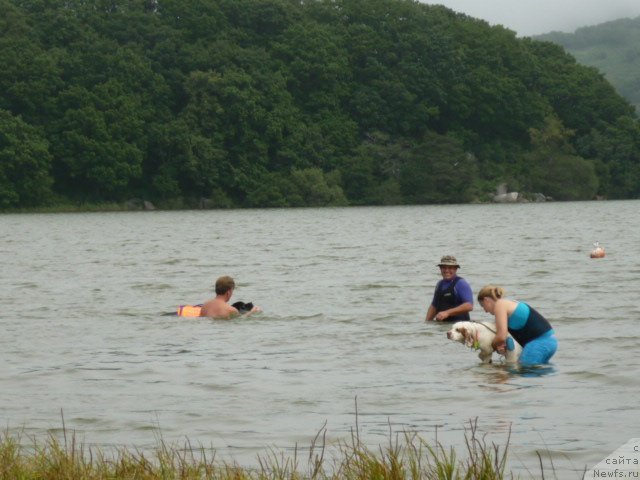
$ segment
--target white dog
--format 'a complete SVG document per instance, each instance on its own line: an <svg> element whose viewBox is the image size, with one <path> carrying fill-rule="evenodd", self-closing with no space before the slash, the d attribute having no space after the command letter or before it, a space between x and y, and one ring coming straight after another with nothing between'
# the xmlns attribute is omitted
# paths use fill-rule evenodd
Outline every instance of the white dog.
<svg viewBox="0 0 640 480"><path fill-rule="evenodd" d="M455 323L447 333L447 338L454 341L458 341L468 347L479 351L479 357L483 363L491 363L493 350L492 343L496 333L495 324L490 322L459 321ZM514 348L505 352L505 363L517 363L522 349L520 345L513 339ZM507 344L512 343L508 339Z"/></svg>

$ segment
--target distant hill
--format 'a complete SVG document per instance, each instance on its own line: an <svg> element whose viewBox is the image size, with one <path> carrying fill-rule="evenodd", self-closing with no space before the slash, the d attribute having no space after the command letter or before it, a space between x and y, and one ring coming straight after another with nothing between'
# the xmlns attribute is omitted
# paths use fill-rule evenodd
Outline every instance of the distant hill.
<svg viewBox="0 0 640 480"><path fill-rule="evenodd" d="M621 19L578 29L573 33L554 32L534 37L535 39L549 41L560 44L582 64L598 68L606 77L623 97L627 99L636 107L636 111L640 113L640 16L633 19Z"/></svg>

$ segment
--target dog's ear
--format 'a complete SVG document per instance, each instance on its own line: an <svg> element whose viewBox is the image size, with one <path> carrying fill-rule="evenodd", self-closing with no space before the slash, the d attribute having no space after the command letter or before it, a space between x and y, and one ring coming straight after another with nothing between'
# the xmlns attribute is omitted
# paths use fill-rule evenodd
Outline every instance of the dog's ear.
<svg viewBox="0 0 640 480"><path fill-rule="evenodd" d="M462 336L464 345L467 346L468 346L468 339L469 335L467 329L464 327L461 327L457 328L457 330L460 334Z"/></svg>
<svg viewBox="0 0 640 480"><path fill-rule="evenodd" d="M461 333L463 333L465 341L465 346L469 347L473 347L475 342L475 336L473 331L471 330L467 330L466 328L462 328L464 329L461 329Z"/></svg>

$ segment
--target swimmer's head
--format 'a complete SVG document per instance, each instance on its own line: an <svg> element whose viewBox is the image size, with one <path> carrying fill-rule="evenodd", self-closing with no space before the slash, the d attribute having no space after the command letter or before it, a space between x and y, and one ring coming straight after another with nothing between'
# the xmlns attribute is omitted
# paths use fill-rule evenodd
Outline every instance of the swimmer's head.
<svg viewBox="0 0 640 480"><path fill-rule="evenodd" d="M216 295L222 295L226 293L230 290L235 290L235 281L229 276L222 276L217 279L215 285L215 291Z"/></svg>

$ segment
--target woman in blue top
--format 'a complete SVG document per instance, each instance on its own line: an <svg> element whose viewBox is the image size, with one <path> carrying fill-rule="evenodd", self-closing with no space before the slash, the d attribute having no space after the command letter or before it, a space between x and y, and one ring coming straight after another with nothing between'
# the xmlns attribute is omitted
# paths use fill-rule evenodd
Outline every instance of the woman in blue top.
<svg viewBox="0 0 640 480"><path fill-rule="evenodd" d="M541 314L524 302L520 302L504 299L504 289L497 286L489 285L482 288L477 297L479 303L483 308L485 312L493 314L496 321L496 335L492 343L494 350L504 355L505 349L509 347L507 343L507 331L523 348L519 362L525 365L547 364L556 351L558 343L551 325Z"/></svg>

